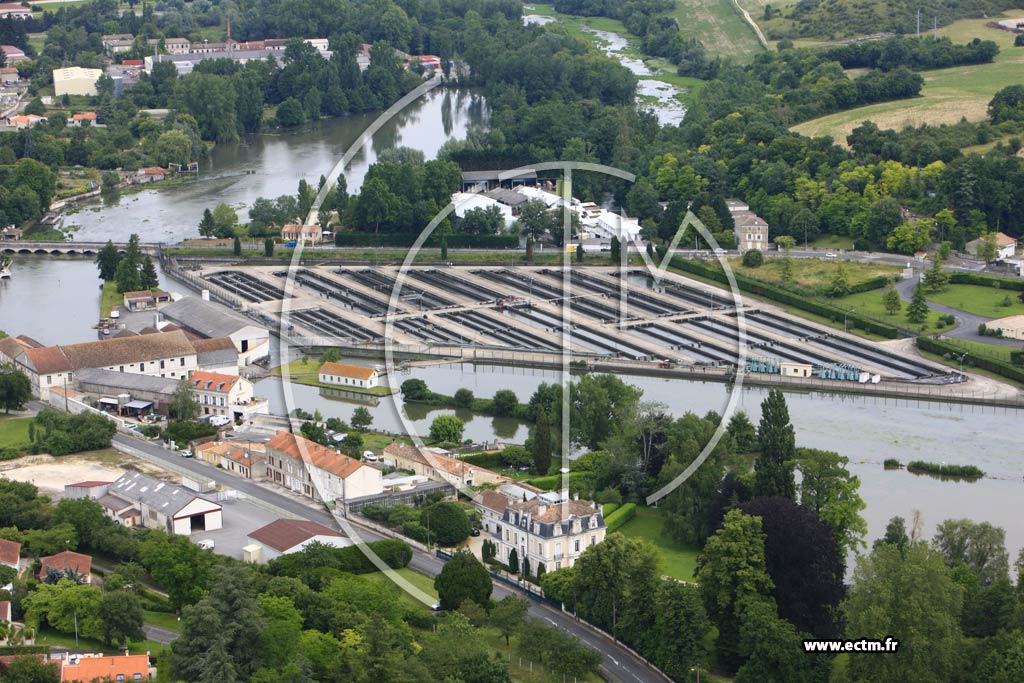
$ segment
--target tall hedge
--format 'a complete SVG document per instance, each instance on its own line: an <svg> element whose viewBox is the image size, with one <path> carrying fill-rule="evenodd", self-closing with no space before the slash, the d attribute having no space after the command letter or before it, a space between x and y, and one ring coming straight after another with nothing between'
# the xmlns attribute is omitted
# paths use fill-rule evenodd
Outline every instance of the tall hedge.
<svg viewBox="0 0 1024 683"><path fill-rule="evenodd" d="M735 273L734 276L739 289L743 292L755 295L833 320L845 318L861 329L893 340L901 335L897 327L870 319L855 313L848 313L840 308L811 299L773 284ZM672 258L670 266L729 286L728 278L723 270L695 261L685 259L677 256ZM865 283L861 283L851 288L851 293L866 291L884 286L884 278L873 278ZM660 253L664 256L664 248Z"/></svg>
<svg viewBox="0 0 1024 683"><path fill-rule="evenodd" d="M635 517L636 513L636 503L625 503L610 515L605 518L605 523L607 527L608 533L614 532L626 523Z"/></svg>
<svg viewBox="0 0 1024 683"><path fill-rule="evenodd" d="M996 359L972 354L971 350L947 341L921 335L917 340L918 349L942 355L947 353L959 355L967 351L970 364L979 368L984 369L1011 380L1024 383L1024 368Z"/></svg>
<svg viewBox="0 0 1024 683"><path fill-rule="evenodd" d="M1017 291L1024 291L1024 278L1016 279L996 277L976 273L960 272L950 273L949 282L952 284L966 284L996 288Z"/></svg>
<svg viewBox="0 0 1024 683"><path fill-rule="evenodd" d="M418 233L384 233L378 234L359 232L340 232L335 232L335 245L341 247L412 247L418 237ZM458 234L447 236L448 246L453 249L467 248L490 249L514 249L519 247L519 238L513 235L463 235ZM436 235L432 235L426 242L424 246L437 247L440 243Z"/></svg>

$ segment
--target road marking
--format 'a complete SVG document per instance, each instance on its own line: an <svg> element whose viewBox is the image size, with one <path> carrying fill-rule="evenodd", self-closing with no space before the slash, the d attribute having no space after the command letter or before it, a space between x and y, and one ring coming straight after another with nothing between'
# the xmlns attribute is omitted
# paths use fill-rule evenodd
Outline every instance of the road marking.
<svg viewBox="0 0 1024 683"><path fill-rule="evenodd" d="M546 620L554 626L557 626L556 622L551 619L547 617L544 617L545 619Z"/></svg>
<svg viewBox="0 0 1024 683"><path fill-rule="evenodd" d="M617 660L609 654L608 657L616 666L619 666L619 664L618 660Z"/></svg>
<svg viewBox="0 0 1024 683"><path fill-rule="evenodd" d="M636 674L631 672L634 678L642 683L643 683L643 679L642 679Z"/></svg>

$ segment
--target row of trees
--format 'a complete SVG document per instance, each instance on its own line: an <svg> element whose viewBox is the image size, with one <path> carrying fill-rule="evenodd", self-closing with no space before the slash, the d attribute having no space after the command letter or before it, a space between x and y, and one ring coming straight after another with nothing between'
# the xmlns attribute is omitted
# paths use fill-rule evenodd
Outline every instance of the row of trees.
<svg viewBox="0 0 1024 683"><path fill-rule="evenodd" d="M115 245L109 240L97 255L96 262L101 280L116 282L118 293L133 291L156 289L159 285L159 280L155 265L150 256L142 254L139 236L133 232L124 252L119 251Z"/></svg>

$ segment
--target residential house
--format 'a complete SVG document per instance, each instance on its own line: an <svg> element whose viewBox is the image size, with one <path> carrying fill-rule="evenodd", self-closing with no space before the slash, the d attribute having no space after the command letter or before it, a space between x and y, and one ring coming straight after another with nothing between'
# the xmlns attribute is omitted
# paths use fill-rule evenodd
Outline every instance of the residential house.
<svg viewBox="0 0 1024 683"><path fill-rule="evenodd" d="M190 41L184 38L176 37L162 39L164 52L171 55L184 55L191 53L191 45ZM160 44L160 39L150 39L146 42L154 48L158 48Z"/></svg>
<svg viewBox="0 0 1024 683"><path fill-rule="evenodd" d="M332 449L289 432L280 432L266 444L267 454L267 479L319 502L331 503L342 500L383 493L382 471Z"/></svg>
<svg viewBox="0 0 1024 683"><path fill-rule="evenodd" d="M31 114L25 115L13 115L8 117L7 120L8 125L20 130L23 129L30 128L37 124L48 120L47 117Z"/></svg>
<svg viewBox="0 0 1024 683"><path fill-rule="evenodd" d="M4 52L5 60L5 64L10 65L22 61L27 60L28 58L24 51L14 45L0 45L0 51Z"/></svg>
<svg viewBox="0 0 1024 683"><path fill-rule="evenodd" d="M20 556L21 544L16 542L5 539L0 539L0 565L6 566L20 572Z"/></svg>
<svg viewBox="0 0 1024 683"><path fill-rule="evenodd" d="M62 662L60 683L91 683L95 681L133 681L152 680L155 676L155 669L150 666L149 654L133 654L118 655L70 655Z"/></svg>
<svg viewBox="0 0 1024 683"><path fill-rule="evenodd" d="M199 495L184 486L168 483L138 472L130 472L121 477L109 487L109 494L138 505L141 513L141 524L147 528L162 529L170 534L189 535L195 532L222 529L222 506Z"/></svg>
<svg viewBox="0 0 1024 683"><path fill-rule="evenodd" d="M382 462L387 466L412 472L417 475L424 476L437 481L443 481L459 488L503 483L509 480L502 475L487 469L452 457L441 449L421 449L410 444L392 443L385 447L382 454Z"/></svg>
<svg viewBox="0 0 1024 683"><path fill-rule="evenodd" d="M1001 232L994 233L994 239L996 250L994 257L995 259L1002 260L1011 258L1015 255L1017 247L1017 240ZM979 253L979 249L984 243L987 238L983 236L966 243L965 247L968 254L977 257Z"/></svg>
<svg viewBox="0 0 1024 683"><path fill-rule="evenodd" d="M71 551L63 551L55 555L41 558L41 564L37 579L42 581L50 571L58 571L63 572L72 571L83 578L83 583L91 583L91 566L92 560L91 556Z"/></svg>
<svg viewBox="0 0 1024 683"><path fill-rule="evenodd" d="M20 75L16 67L10 66L6 66L4 67L0 67L0 82L6 85L17 85L20 81Z"/></svg>
<svg viewBox="0 0 1024 683"><path fill-rule="evenodd" d="M323 242L323 232L319 225L286 224L282 226L281 233L282 240L287 243L292 241L307 244L315 245Z"/></svg>
<svg viewBox="0 0 1024 683"><path fill-rule="evenodd" d="M132 50L134 46L134 40L130 38L112 39L104 43L106 53L111 56L126 53Z"/></svg>
<svg viewBox="0 0 1024 683"><path fill-rule="evenodd" d="M193 372L189 380L203 416L219 415L228 417L233 420L248 419L250 415L258 412L265 414L269 412L266 401L255 401L252 382L237 375L229 375L198 370Z"/></svg>
<svg viewBox="0 0 1024 683"><path fill-rule="evenodd" d="M766 251L769 241L769 231L767 222L752 212L747 204L737 199L728 199L726 203L734 222L734 234L738 250L742 253L752 249Z"/></svg>
<svg viewBox="0 0 1024 683"><path fill-rule="evenodd" d="M0 19L8 19L6 18L24 20L32 17L32 9L19 3L0 3Z"/></svg>
<svg viewBox="0 0 1024 683"><path fill-rule="evenodd" d="M266 449L263 443L236 441L223 442L219 441L213 441L195 446L195 457L214 466L219 467L242 478L262 480L266 473Z"/></svg>
<svg viewBox="0 0 1024 683"><path fill-rule="evenodd" d="M418 67L425 73L432 73L442 68L442 62L440 57L435 55L412 55L406 63L407 68L414 70Z"/></svg>
<svg viewBox="0 0 1024 683"><path fill-rule="evenodd" d="M571 566L588 547L604 542L607 530L600 507L592 501L582 501L569 498L568 491L556 492L539 492L532 487L510 484L493 491L480 492L473 504L482 512L484 529L490 539L497 544L497 558L507 563L514 548L521 568L528 559L530 575L536 575L541 565L547 572Z"/></svg>
<svg viewBox="0 0 1024 683"><path fill-rule="evenodd" d="M5 623L10 623L12 620L11 601L0 601L0 624ZM0 639L1 641L5 639Z"/></svg>
<svg viewBox="0 0 1024 683"><path fill-rule="evenodd" d="M185 297L167 306L161 310L162 317L169 321L194 334L208 339L226 337L231 339L238 353L238 365L247 365L269 355L269 332L267 328L258 325L248 318L228 308L197 297Z"/></svg>
<svg viewBox="0 0 1024 683"><path fill-rule="evenodd" d="M372 367L346 364L334 362L325 362L320 367L318 377L320 383L335 386L341 386L368 389L377 387L379 383L379 374L376 368Z"/></svg>
<svg viewBox="0 0 1024 683"><path fill-rule="evenodd" d="M95 125L97 117L96 112L84 112L73 114L71 118L68 121L67 125L70 127L80 127L87 124L91 125Z"/></svg>
<svg viewBox="0 0 1024 683"><path fill-rule="evenodd" d="M89 368L96 368L142 375L176 378L186 377L197 367L196 349L181 330L177 331L49 347L27 349L14 360L19 368L29 376L36 394L43 400L48 400L50 387L72 384L75 372Z"/></svg>
<svg viewBox="0 0 1024 683"><path fill-rule="evenodd" d="M346 547L354 544L345 534L313 521L289 519L279 519L248 534L248 538L261 546L260 559L268 561L284 555L302 551L308 544L316 542L334 547Z"/></svg>
<svg viewBox="0 0 1024 683"><path fill-rule="evenodd" d="M160 305L171 302L171 296L166 292L158 290L147 290L129 291L123 293L123 304L126 309L130 311L137 311L152 310L158 308Z"/></svg>
<svg viewBox="0 0 1024 683"><path fill-rule="evenodd" d="M13 224L10 224L0 229L0 240L7 241L13 241L20 240L24 232Z"/></svg>
<svg viewBox="0 0 1024 683"><path fill-rule="evenodd" d="M95 83L103 74L102 69L88 69L76 66L52 70L55 96L60 97L66 94L71 95L84 95L95 96L97 93Z"/></svg>

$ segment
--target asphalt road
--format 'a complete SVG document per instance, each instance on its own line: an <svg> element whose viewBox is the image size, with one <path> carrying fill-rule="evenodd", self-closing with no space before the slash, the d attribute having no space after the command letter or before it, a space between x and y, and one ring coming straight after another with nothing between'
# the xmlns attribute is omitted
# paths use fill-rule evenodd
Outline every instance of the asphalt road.
<svg viewBox="0 0 1024 683"><path fill-rule="evenodd" d="M330 514L248 480L242 479L200 462L186 458L152 443L118 433L113 440L114 447L136 457L139 451L147 461L168 466L173 470L190 472L206 480L212 480L301 518L316 521L337 529L337 523ZM571 615L544 604L530 600L529 615L570 633L591 648L602 653L604 667L608 673L624 683L664 683L669 680L651 667L626 647L614 641L604 634L578 621ZM440 573L444 563L433 554L415 549L409 567L421 574L433 577ZM170 642L177 634L153 627L147 627L147 636L158 642ZM493 598L500 599L508 595L525 595L499 582L494 582ZM382 540L386 537L361 525L357 525L365 542ZM159 639L169 637L167 641Z"/></svg>

